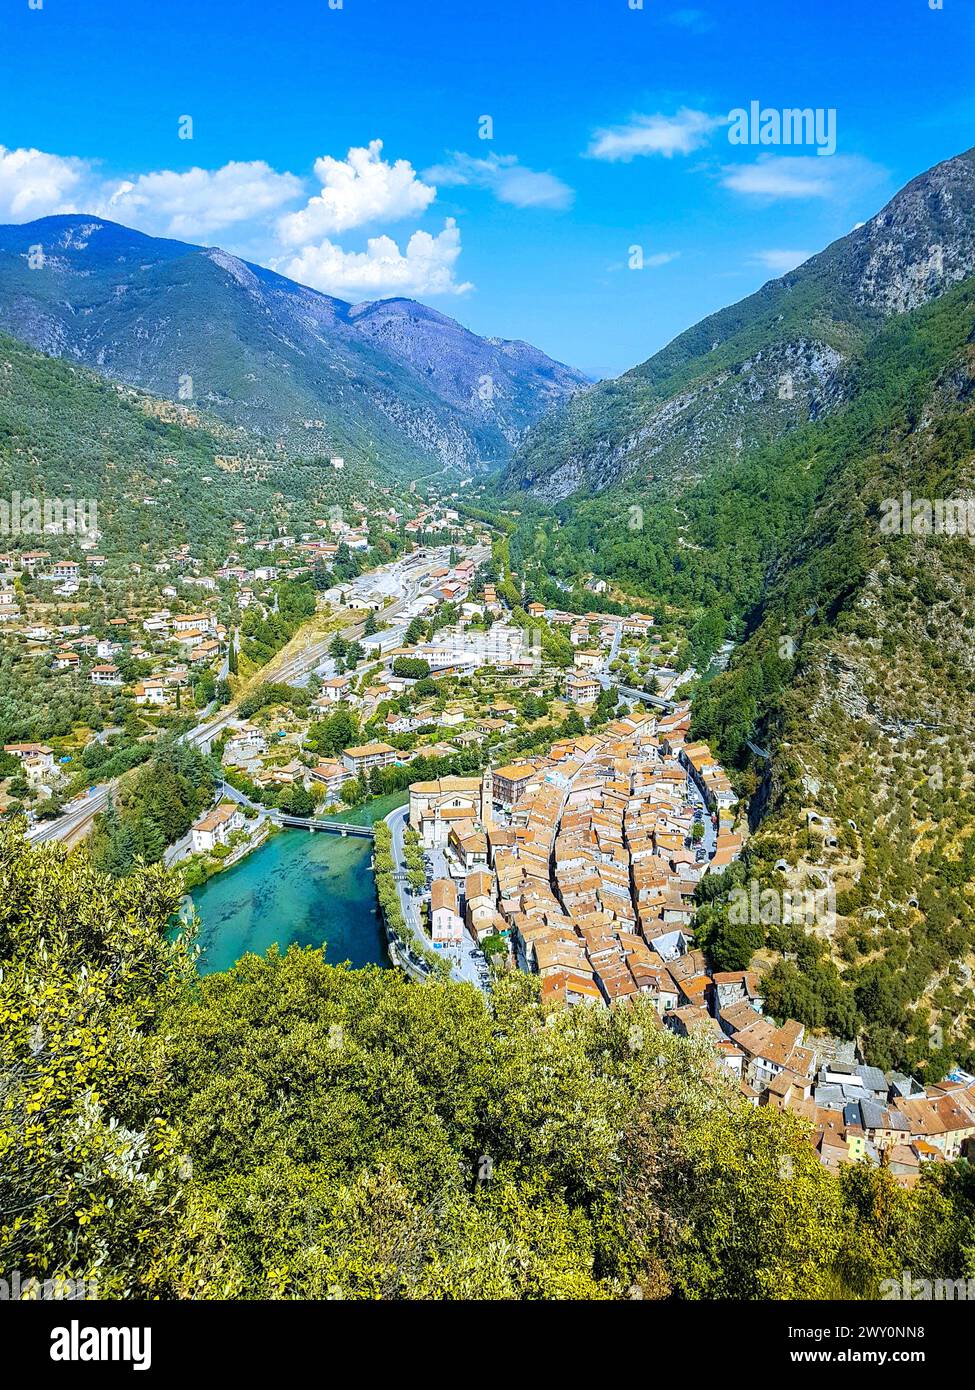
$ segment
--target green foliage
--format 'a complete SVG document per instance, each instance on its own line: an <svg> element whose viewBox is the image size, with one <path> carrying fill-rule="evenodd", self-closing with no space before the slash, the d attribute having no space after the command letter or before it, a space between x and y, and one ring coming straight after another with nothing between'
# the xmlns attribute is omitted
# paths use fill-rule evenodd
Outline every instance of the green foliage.
<svg viewBox="0 0 975 1390"><path fill-rule="evenodd" d="M185 945L167 940L166 928L182 893L178 878L154 866L117 881L97 873L85 857L55 847L33 852L13 833L0 830L0 873L4 886L0 916L0 1049L4 1062L0 1090L0 1264L39 1279L66 1277L94 1281L100 1297L174 1297L220 1287L219 1258L211 1242L213 1210L205 1212L186 1176L188 1169L172 1113L172 1091L160 1062L161 1016L180 998L193 972Z"/></svg>
<svg viewBox="0 0 975 1390"><path fill-rule="evenodd" d="M238 709L241 718L248 719L265 709L278 705L285 705L300 714L307 710L313 697L312 692L305 688L277 682L262 682L239 702Z"/></svg>
<svg viewBox="0 0 975 1390"><path fill-rule="evenodd" d="M352 707L343 705L325 718L314 722L308 727L307 746L320 754L334 756L347 747L355 745L360 733L358 719Z"/></svg>
<svg viewBox="0 0 975 1390"><path fill-rule="evenodd" d="M83 854L34 849L10 832L0 838L0 1044L6 1064L0 1090L0 1262L27 1277L94 1277L106 1297L585 1298L746 1298L872 1296L908 1262L916 1277L972 1275L973 1187L966 1165L933 1172L907 1192L881 1170L850 1168L838 1179L822 1167L794 1117L745 1104L708 1046L664 1033L646 1000L626 1012L578 1008L546 1016L528 976L499 974L490 1005L478 991L437 978L418 986L393 970L331 968L317 949L246 957L229 973L194 979L186 946L167 931L181 891L178 877L151 867L118 882L97 872ZM392 872L390 830L376 824L377 882Z"/></svg>
<svg viewBox="0 0 975 1390"><path fill-rule="evenodd" d="M128 874L137 862L154 863L160 860L166 847L184 836L193 821L211 802L216 783L209 760L190 744L168 741L157 746L153 755L130 782L123 784L114 803L97 819L91 842L91 854L96 865L117 877Z"/></svg>
<svg viewBox="0 0 975 1390"><path fill-rule="evenodd" d="M314 614L316 607L315 590L311 580L280 580L274 586L278 607L264 615L256 608L246 610L241 621L241 651L254 665L263 666L292 638L304 621Z"/></svg>
<svg viewBox="0 0 975 1390"><path fill-rule="evenodd" d="M392 674L400 678L418 680L430 676L431 668L429 662L421 658L398 656L392 664Z"/></svg>

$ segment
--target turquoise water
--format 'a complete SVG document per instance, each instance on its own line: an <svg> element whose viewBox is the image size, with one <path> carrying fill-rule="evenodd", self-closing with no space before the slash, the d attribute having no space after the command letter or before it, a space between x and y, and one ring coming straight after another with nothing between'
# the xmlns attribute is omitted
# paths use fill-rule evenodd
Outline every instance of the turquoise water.
<svg viewBox="0 0 975 1390"><path fill-rule="evenodd" d="M283 951L291 943L326 948L326 959L333 965L348 960L353 966L388 965L385 940L377 912L371 867L372 840L294 829L273 835L265 844L191 893L199 919L200 974L229 970L247 951L262 954L275 942Z"/></svg>

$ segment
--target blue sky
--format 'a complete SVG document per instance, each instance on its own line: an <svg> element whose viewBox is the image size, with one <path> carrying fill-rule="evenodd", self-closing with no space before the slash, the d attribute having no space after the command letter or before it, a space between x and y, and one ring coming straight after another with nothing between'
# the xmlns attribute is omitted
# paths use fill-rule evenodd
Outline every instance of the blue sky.
<svg viewBox="0 0 975 1390"><path fill-rule="evenodd" d="M22 221L57 210L91 210L144 230L222 246L351 301L403 293L422 299L481 333L526 339L597 377L637 364L702 316L748 293L872 215L908 178L975 143L975 4L970 0L869 0L686 0L563 0L344 0L337 10L326 0L162 5L143 0L6 0L0 21L0 221ZM835 111L836 149L731 144L728 113L756 102L764 109L807 108ZM192 117L192 139L180 139L180 117Z"/></svg>

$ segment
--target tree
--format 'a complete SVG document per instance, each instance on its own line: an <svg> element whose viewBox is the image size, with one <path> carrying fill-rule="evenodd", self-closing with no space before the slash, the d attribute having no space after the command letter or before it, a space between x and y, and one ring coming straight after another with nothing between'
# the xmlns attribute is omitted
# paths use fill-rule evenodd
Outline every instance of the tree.
<svg viewBox="0 0 975 1390"><path fill-rule="evenodd" d="M0 1250L5 1269L19 1269L22 1278L87 1280L99 1297L190 1297L225 1265L211 1214L193 1197L183 1174L184 1153L167 1098L167 1080L148 1044L161 1018L194 973L185 942L171 940L167 930L183 891L177 874L143 868L121 882L103 878L83 855L32 852L20 836L0 830L0 869L6 886L0 934L0 1049L4 1059L4 1103L0 1108Z"/></svg>
<svg viewBox="0 0 975 1390"><path fill-rule="evenodd" d="M431 669L429 662L421 658L405 656L399 656L394 659L392 670L393 675L404 679L421 680L430 675Z"/></svg>
<svg viewBox="0 0 975 1390"><path fill-rule="evenodd" d="M307 746L318 753L333 756L357 742L360 732L358 720L351 707L343 704L323 720L316 721L309 726L307 738Z"/></svg>
<svg viewBox="0 0 975 1390"><path fill-rule="evenodd" d="M297 781L292 784L283 787L279 795L278 805L282 811L293 816L304 817L310 816L314 809L314 803L310 794L305 788L302 782Z"/></svg>

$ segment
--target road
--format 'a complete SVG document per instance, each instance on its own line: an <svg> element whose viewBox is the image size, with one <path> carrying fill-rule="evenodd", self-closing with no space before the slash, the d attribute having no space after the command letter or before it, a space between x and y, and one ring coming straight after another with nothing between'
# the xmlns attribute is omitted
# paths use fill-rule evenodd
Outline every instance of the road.
<svg viewBox="0 0 975 1390"><path fill-rule="evenodd" d="M378 575L389 574L394 580L395 586L401 590L401 596L375 615L381 622L389 622L401 614L421 593L424 581L429 578L433 570L446 566L449 561L449 546L436 549L431 556L421 561L402 559L361 576L347 587L353 593L361 596L369 586L366 581ZM357 641L365 635L365 619L347 624L316 643L311 644L301 653L280 667L269 672L269 678L289 684L302 684L328 657L329 649L338 632L348 641ZM470 557L477 564L481 563L489 553L486 547L472 547Z"/></svg>
<svg viewBox="0 0 975 1390"><path fill-rule="evenodd" d="M91 822L97 814L106 809L113 783L107 783L95 787L85 796L67 804L61 816L53 819L38 822L27 832L26 837L33 845L59 839L69 843L83 836L90 827Z"/></svg>
<svg viewBox="0 0 975 1390"><path fill-rule="evenodd" d="M488 992L486 962L482 951L465 926L461 946L457 952L447 951L439 953L451 963L451 975L454 980L471 984L486 994ZM396 882L404 919L415 938L426 945L431 945L421 924L420 909L426 893L414 896L405 880L397 877ZM394 809L386 818L392 834L392 848L394 864L398 869L404 858L404 844L409 812L409 805ZM447 867L442 851L425 851L425 856L433 859L433 877L447 877Z"/></svg>
<svg viewBox="0 0 975 1390"><path fill-rule="evenodd" d="M675 702L652 695L645 691L625 686L617 686L617 682L611 676L594 672L594 676L604 689L616 686L621 697L627 700L636 700L643 703L671 713L676 707Z"/></svg>

